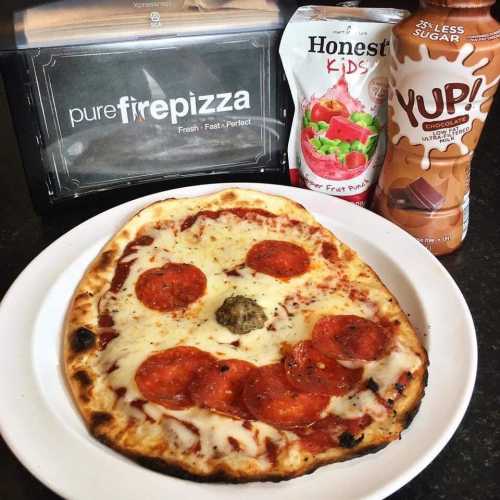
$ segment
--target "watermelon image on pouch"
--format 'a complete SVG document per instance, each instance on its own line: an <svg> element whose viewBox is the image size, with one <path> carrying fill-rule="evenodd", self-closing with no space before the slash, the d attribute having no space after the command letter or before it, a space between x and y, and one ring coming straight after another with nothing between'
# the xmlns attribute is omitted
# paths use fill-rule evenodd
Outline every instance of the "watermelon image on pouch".
<svg viewBox="0 0 500 500"><path fill-rule="evenodd" d="M301 135L301 148L304 159L310 169L317 175L326 179L351 179L360 175L368 168L368 164L375 153L381 128L380 120L375 116L363 111L363 106L361 102L349 96L347 82L343 76L336 85L330 89L321 98L312 100L303 104L303 117Z"/></svg>

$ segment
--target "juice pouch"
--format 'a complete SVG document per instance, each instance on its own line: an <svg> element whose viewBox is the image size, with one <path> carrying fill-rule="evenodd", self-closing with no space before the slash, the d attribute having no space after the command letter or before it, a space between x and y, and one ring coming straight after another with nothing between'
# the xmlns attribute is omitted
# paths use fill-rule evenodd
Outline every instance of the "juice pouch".
<svg viewBox="0 0 500 500"><path fill-rule="evenodd" d="M387 92L389 69L389 44L392 26L408 15L407 11L397 9L306 6L297 10L284 31L279 50L295 106L295 111L288 148L288 156L291 184L337 196L365 206L384 160Z"/></svg>

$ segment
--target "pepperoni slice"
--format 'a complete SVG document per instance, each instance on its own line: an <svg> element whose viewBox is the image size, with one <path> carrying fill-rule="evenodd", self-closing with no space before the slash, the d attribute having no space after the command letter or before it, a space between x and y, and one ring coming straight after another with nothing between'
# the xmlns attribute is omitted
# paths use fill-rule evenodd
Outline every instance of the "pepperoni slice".
<svg viewBox="0 0 500 500"><path fill-rule="evenodd" d="M359 418L349 419L344 419L335 415L331 415L318 421L311 427L297 432L301 437L301 446L312 453L319 453L340 445L342 440L341 437L344 433L348 433L351 437L350 441L356 443L354 436L358 435L365 428L372 422L372 418L368 414Z"/></svg>
<svg viewBox="0 0 500 500"><path fill-rule="evenodd" d="M349 369L342 366L334 360L324 355L313 347L311 341L305 341L297 343L292 350L285 358L284 366L287 378L290 384L298 390L306 392L312 392L333 395L342 395L350 391L362 377L362 369Z"/></svg>
<svg viewBox="0 0 500 500"><path fill-rule="evenodd" d="M276 363L258 368L250 374L243 392L243 401L253 416L258 419L280 428L292 428L308 425L320 418L320 413L327 405L329 401L329 395L311 393L305 394L298 391L289 384L281 363Z"/></svg>
<svg viewBox="0 0 500 500"><path fill-rule="evenodd" d="M329 242L323 242L322 245L322 256L327 260L328 260L333 263L339 259L339 254L336 246Z"/></svg>
<svg viewBox="0 0 500 500"><path fill-rule="evenodd" d="M252 417L242 402L241 397L244 385L250 373L255 369L254 365L245 361L233 359L218 361L215 365L211 365L206 367L197 373L190 386L189 390L193 402L201 406L234 416L247 419Z"/></svg>
<svg viewBox="0 0 500 500"><path fill-rule="evenodd" d="M301 247L291 242L274 240L264 240L252 246L247 255L246 260L246 264L256 271L279 278L289 278L301 275L308 270L310 263L309 257L306 251Z"/></svg>
<svg viewBox="0 0 500 500"><path fill-rule="evenodd" d="M329 415L329 416L316 422L312 427L316 430L322 430L339 434L342 432L348 432L354 435L358 434L373 421L371 417L368 414L358 418L345 419L335 415Z"/></svg>
<svg viewBox="0 0 500 500"><path fill-rule="evenodd" d="M141 274L135 285L136 294L139 300L148 308L164 312L171 311L184 308L198 299L203 295L206 289L207 281L203 272L194 265L181 263L168 263L160 268L150 269Z"/></svg>
<svg viewBox="0 0 500 500"><path fill-rule="evenodd" d="M311 453L320 453L325 451L331 448L338 446L338 440L333 437L328 433L323 431L316 431L310 430L306 431L300 430L299 432L295 431L301 438L300 443L303 448Z"/></svg>
<svg viewBox="0 0 500 500"><path fill-rule="evenodd" d="M313 346L327 356L333 358L345 360L359 359L369 361L378 359L384 355L388 348L390 337L389 330L383 328L372 321L353 315L338 315L336 316L326 316L320 319L313 328L312 339Z"/></svg>
<svg viewBox="0 0 500 500"><path fill-rule="evenodd" d="M193 404L188 391L189 386L197 372L216 363L215 358L209 354L193 347L179 346L154 354L145 360L139 367L135 376L135 380L140 391L145 399L162 405L171 409L183 409Z"/></svg>

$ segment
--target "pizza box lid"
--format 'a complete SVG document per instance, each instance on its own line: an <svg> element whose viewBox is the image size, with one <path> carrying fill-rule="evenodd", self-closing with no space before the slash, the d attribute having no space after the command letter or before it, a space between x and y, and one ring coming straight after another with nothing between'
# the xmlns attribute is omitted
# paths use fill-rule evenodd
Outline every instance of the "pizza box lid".
<svg viewBox="0 0 500 500"><path fill-rule="evenodd" d="M174 37L215 33L238 32L284 28L286 4L289 8L291 2L283 2L279 4L278 0L175 0L145 1L119 0L60 0L14 12L14 23L15 41L17 49L83 45L156 38L161 37Z"/></svg>

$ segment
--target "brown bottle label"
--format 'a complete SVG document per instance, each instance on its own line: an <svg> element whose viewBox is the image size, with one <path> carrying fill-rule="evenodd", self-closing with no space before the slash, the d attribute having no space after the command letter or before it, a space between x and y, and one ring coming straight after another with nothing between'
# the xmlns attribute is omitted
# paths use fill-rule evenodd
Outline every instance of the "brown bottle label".
<svg viewBox="0 0 500 500"><path fill-rule="evenodd" d="M392 138L393 144L397 144L402 138L406 138L410 145L424 146L420 166L426 171L431 165L430 154L431 150L446 151L451 144L457 145L461 154L465 155L471 151L464 138L472 129L474 120L484 121L488 113L481 111L481 106L486 99L485 92L496 85L500 76L487 83L485 76L476 73L490 62L485 58L473 65L466 65L465 61L474 51L474 45L467 43L457 52L455 60L448 60L445 56L434 58L430 56L428 48L423 44L419 47L420 60L415 60L405 57L401 64L396 57L391 72L389 100L393 113L393 119L400 129Z"/></svg>

